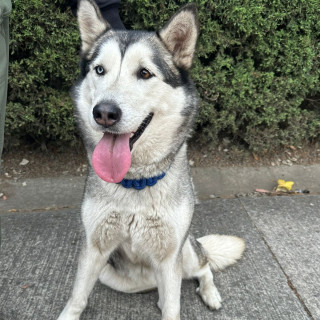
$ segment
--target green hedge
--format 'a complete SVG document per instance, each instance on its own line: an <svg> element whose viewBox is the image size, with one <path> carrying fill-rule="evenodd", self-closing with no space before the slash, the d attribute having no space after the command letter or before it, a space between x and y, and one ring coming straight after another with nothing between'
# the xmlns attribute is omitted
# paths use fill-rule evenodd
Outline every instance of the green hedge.
<svg viewBox="0 0 320 320"><path fill-rule="evenodd" d="M196 129L196 137L211 144L217 144L223 137L227 137L236 143L245 144L249 149L259 152L272 149L284 145L297 145L320 137L320 103L315 101L320 92L320 1L316 0L249 0L215 0L211 1L197 0L200 16L201 32L197 54L192 73L201 98L201 106ZM11 20L11 54L9 100L7 122L7 141L17 141L26 134L35 140L43 142L53 140L74 141L75 137L71 106L67 92L77 73L77 51L80 44L75 20L62 1L15 0ZM122 4L121 15L127 28L154 30L159 28L179 6L190 1L170 1L124 0Z"/></svg>
<svg viewBox="0 0 320 320"><path fill-rule="evenodd" d="M10 50L9 85L6 124L6 137L5 142L6 146L19 145L24 138L44 145L51 141L71 142L77 140L75 126L73 118L73 106L68 92L78 73L78 61L79 39L76 21L69 10L57 1L27 0L15 0L13 4L13 10L10 16Z"/></svg>

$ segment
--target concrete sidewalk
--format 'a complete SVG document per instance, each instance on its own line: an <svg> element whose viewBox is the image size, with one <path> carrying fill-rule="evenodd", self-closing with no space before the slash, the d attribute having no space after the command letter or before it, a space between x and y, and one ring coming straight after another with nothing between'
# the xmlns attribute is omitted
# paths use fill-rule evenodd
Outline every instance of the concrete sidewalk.
<svg viewBox="0 0 320 320"><path fill-rule="evenodd" d="M195 167L191 169L193 180L197 193L197 197L201 200L207 200L213 197L234 197L235 194L246 194L251 193L257 188L267 189L271 191L277 184L277 179L282 179L295 182L294 189L308 190L313 194L320 194L320 164L316 165L304 166L300 165L271 167L234 167L218 168L214 167L202 168ZM73 208L77 207L81 204L83 191L85 181L85 177L66 176L51 178L45 178L23 179L16 181L12 179L0 178L0 192L4 193L7 197L7 201L2 201L0 196L0 214L10 211L25 211L69 208Z"/></svg>
<svg viewBox="0 0 320 320"><path fill-rule="evenodd" d="M209 311L195 292L197 285L195 281L184 281L182 288L182 312L181 319L200 320L215 319L219 320L296 319L320 319L320 195L302 196L288 197L273 197L226 199L216 199L202 202L196 206L192 230L197 237L212 233L239 235L245 239L247 248L243 258L239 263L221 272L215 273L215 282L223 299L222 309L218 311ZM1 233L0 278L0 320L47 320L56 319L70 294L75 274L80 243L80 230L79 207L82 191L78 180L68 180L70 193L64 195L59 188L54 188L55 183L49 179L42 181L27 181L31 192L24 196L15 190L16 194L0 203ZM158 297L156 291L144 294L125 294L117 292L97 283L89 299L89 303L81 319L92 320L104 319L131 320L141 320L160 319L160 313L156 306ZM40 199L45 192L46 198ZM19 212L8 212L13 209Z"/></svg>

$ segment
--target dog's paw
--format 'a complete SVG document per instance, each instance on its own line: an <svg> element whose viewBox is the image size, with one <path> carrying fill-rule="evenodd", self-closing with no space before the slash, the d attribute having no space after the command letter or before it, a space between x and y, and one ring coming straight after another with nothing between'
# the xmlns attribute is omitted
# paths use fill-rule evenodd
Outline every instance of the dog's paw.
<svg viewBox="0 0 320 320"><path fill-rule="evenodd" d="M75 310L72 311L72 307L69 299L68 303L59 316L57 320L79 320L80 318L81 311L75 312Z"/></svg>
<svg viewBox="0 0 320 320"><path fill-rule="evenodd" d="M75 316L63 315L62 313L57 320L79 320L79 317Z"/></svg>
<svg viewBox="0 0 320 320"><path fill-rule="evenodd" d="M201 297L204 302L210 309L215 310L220 309L222 300L220 295L217 289L213 283L204 287L198 287L196 290L196 291Z"/></svg>

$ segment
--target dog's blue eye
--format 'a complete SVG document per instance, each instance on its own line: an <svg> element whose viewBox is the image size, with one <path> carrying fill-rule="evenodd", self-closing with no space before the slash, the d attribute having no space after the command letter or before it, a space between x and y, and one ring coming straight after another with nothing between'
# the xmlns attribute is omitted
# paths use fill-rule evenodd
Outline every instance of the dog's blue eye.
<svg viewBox="0 0 320 320"><path fill-rule="evenodd" d="M99 65L95 67L95 70L96 72L99 76L104 75L105 71L103 67Z"/></svg>
<svg viewBox="0 0 320 320"><path fill-rule="evenodd" d="M146 80L151 78L153 75L152 76L151 72L144 68L143 68L139 70L138 74L139 78Z"/></svg>

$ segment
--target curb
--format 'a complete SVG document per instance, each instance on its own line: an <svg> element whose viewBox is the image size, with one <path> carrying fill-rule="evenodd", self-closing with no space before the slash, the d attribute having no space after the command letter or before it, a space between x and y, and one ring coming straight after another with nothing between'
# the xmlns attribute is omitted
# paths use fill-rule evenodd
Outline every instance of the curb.
<svg viewBox="0 0 320 320"><path fill-rule="evenodd" d="M247 195L254 192L256 188L266 189L271 191L277 184L278 179L294 181L294 189L306 189L313 193L320 193L320 164L307 166L295 165L290 167L286 166L272 167L229 167L223 168L211 167L203 168L197 167L191 168L191 171L198 199L203 200L211 199L217 197L228 198L237 195ZM47 210L67 208L79 208L81 204L84 186L86 178L74 176L70 177L63 176L54 178L42 178L26 179L15 182L5 178L0 180L0 191L6 195L7 200L0 199L0 213L11 212L20 212L40 210Z"/></svg>

